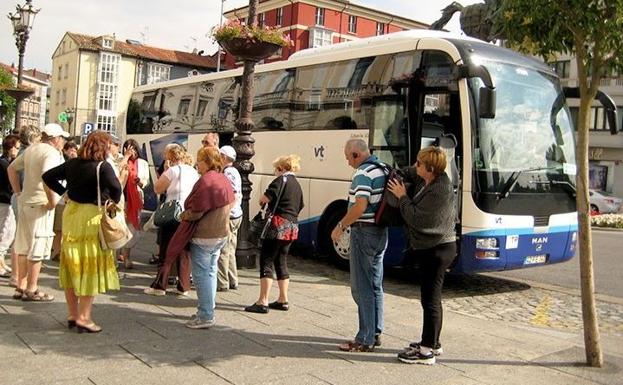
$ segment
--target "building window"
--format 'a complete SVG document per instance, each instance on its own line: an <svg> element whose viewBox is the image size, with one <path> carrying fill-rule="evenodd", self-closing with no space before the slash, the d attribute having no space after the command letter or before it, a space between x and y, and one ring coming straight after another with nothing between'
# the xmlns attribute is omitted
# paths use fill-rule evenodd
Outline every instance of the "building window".
<svg viewBox="0 0 623 385"><path fill-rule="evenodd" d="M258 16L258 20L257 22L259 27L264 27L265 25L265 13L259 13Z"/></svg>
<svg viewBox="0 0 623 385"><path fill-rule="evenodd" d="M315 24L321 26L325 25L324 24L325 10L326 9L318 7L316 8L315 17Z"/></svg>
<svg viewBox="0 0 623 385"><path fill-rule="evenodd" d="M61 54L64 54L65 52L65 41L63 41L61 47Z"/></svg>
<svg viewBox="0 0 623 385"><path fill-rule="evenodd" d="M69 67L67 62L65 65L64 71L65 70L64 74L64 78L67 79L68 77Z"/></svg>
<svg viewBox="0 0 623 385"><path fill-rule="evenodd" d="M67 102L67 90L65 87L63 90L62 88L62 92L61 103L64 107L65 106Z"/></svg>
<svg viewBox="0 0 623 385"><path fill-rule="evenodd" d="M58 107L60 100L60 90L56 90L55 105L57 105Z"/></svg>
<svg viewBox="0 0 623 385"><path fill-rule="evenodd" d="M332 44L332 32L328 30L321 28L314 28L310 30L310 42L309 44L311 48L313 48L330 45Z"/></svg>
<svg viewBox="0 0 623 385"><path fill-rule="evenodd" d="M118 75L119 71L120 55L102 52L100 55L99 76L97 99L97 105L98 114L99 116L103 110L109 113L116 111L118 86Z"/></svg>
<svg viewBox="0 0 623 385"><path fill-rule="evenodd" d="M59 66L58 67L57 76L57 80L61 80L62 74L62 65L61 65Z"/></svg>
<svg viewBox="0 0 623 385"><path fill-rule="evenodd" d="M281 26L283 23L283 8L278 8L276 11L276 24L277 26Z"/></svg>
<svg viewBox="0 0 623 385"><path fill-rule="evenodd" d="M348 24L348 32L352 33L356 33L357 21L357 17L352 15L349 15Z"/></svg>
<svg viewBox="0 0 623 385"><path fill-rule="evenodd" d="M385 23L383 23L377 22L376 29L376 36L379 36L384 34L385 32Z"/></svg>
<svg viewBox="0 0 623 385"><path fill-rule="evenodd" d="M97 129L99 130L103 130L113 134L116 134L116 117L114 116L106 115L102 114L98 114L97 119Z"/></svg>
<svg viewBox="0 0 623 385"><path fill-rule="evenodd" d="M570 64L570 60L565 60L567 61L559 61L551 63L551 65L557 74L561 79L565 79L569 78Z"/></svg>
<svg viewBox="0 0 623 385"><path fill-rule="evenodd" d="M164 81L168 81L170 78L170 72L171 66L161 64L157 63L148 63L148 71L147 84L151 84Z"/></svg>
<svg viewBox="0 0 623 385"><path fill-rule="evenodd" d="M102 44L103 48L112 49L113 47L113 43L112 39L107 38L103 38L103 40Z"/></svg>

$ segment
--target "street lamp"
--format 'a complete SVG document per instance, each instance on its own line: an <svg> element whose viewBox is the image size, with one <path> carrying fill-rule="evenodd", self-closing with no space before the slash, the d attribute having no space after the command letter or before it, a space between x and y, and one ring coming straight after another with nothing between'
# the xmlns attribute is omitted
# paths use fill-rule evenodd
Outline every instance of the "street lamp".
<svg viewBox="0 0 623 385"><path fill-rule="evenodd" d="M220 72L221 64L221 47L222 46L218 45L217 58L217 72ZM223 23L223 19L224 5L225 0L221 0L220 20L219 25L220 27Z"/></svg>
<svg viewBox="0 0 623 385"><path fill-rule="evenodd" d="M26 0L26 3L22 6L16 5L16 13L9 13L8 17L11 21L13 28L13 33L15 37L16 45L19 55L18 70L17 85L18 89L22 85L23 59L27 41L29 37L29 33L32 28L36 14L41 10L39 9L33 9L32 0ZM15 116L15 129L19 129L19 124L21 117L21 100L16 99Z"/></svg>

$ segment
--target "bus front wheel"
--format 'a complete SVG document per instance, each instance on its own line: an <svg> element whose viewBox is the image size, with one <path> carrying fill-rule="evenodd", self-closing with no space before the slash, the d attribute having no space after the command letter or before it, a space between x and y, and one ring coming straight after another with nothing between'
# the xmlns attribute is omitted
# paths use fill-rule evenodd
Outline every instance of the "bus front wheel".
<svg viewBox="0 0 623 385"><path fill-rule="evenodd" d="M350 246L350 226L345 230L339 240L335 243L331 238L331 233L346 212L346 207L337 207L324 214L320 224L319 239L319 244L323 253L327 255L338 268L345 270L349 270Z"/></svg>

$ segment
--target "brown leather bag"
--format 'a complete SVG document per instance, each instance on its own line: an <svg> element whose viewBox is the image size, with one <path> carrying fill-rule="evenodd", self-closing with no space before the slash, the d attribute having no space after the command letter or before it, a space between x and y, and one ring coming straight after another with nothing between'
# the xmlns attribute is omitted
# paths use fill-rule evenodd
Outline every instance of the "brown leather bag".
<svg viewBox="0 0 623 385"><path fill-rule="evenodd" d="M115 250L121 248L132 239L132 234L126 224L123 212L116 203L111 200L107 200L102 206L101 202L100 169L103 162L99 162L96 170L97 176L97 196L98 208L102 215L100 223L99 232L100 245L103 250Z"/></svg>

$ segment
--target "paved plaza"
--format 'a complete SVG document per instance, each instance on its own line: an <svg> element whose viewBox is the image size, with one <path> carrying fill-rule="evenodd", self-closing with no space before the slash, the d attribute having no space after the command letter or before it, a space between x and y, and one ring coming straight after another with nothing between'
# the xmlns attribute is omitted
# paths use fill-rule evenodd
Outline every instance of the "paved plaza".
<svg viewBox="0 0 623 385"><path fill-rule="evenodd" d="M334 269L326 261L291 257L291 309L287 313L273 310L267 315L247 313L242 310L257 298L259 281L255 270L241 270L240 290L217 294L216 326L206 330L190 330L183 325L195 311L196 297L194 291L189 299L178 299L172 294L165 297L151 297L141 293L155 275L155 267L145 264L155 247L153 234L146 234L136 252L135 269L122 273L122 290L97 297L93 317L105 330L97 335L78 334L65 328L65 302L56 280L57 264L47 263L40 284L58 297L53 303L28 303L11 299L12 290L3 280L0 294L0 384L7 384L409 384L466 385L485 384L623 384L623 305L615 300L598 302L605 362L603 369L585 368L579 297L575 294L489 276L450 277L444 293L445 314L442 341L444 353L433 367L403 364L396 359L396 353L420 334L419 284L405 271L390 272L385 279L386 328L381 346L372 353L345 353L337 351L337 344L354 336L357 323L356 308L351 298L347 273ZM276 298L276 286L270 299Z"/></svg>

